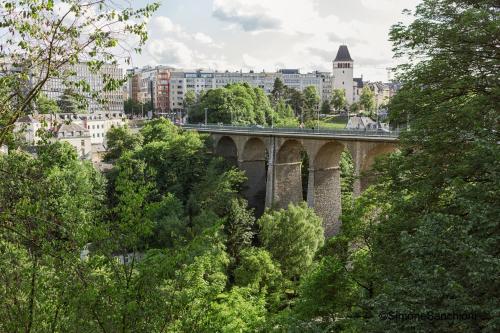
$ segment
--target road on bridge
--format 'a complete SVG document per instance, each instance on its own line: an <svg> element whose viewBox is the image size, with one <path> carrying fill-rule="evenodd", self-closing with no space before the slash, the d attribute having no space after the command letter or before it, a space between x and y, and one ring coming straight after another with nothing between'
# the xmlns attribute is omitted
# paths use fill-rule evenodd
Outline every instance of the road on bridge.
<svg viewBox="0 0 500 333"><path fill-rule="evenodd" d="M309 138L323 138L351 140L383 141L390 142L398 142L399 131L365 130L340 130L316 129L288 128L264 127L259 125L251 126L225 125L221 125L211 124L207 125L201 124L186 124L180 126L185 129L193 129L200 132L215 133L224 133L254 135L269 136Z"/></svg>

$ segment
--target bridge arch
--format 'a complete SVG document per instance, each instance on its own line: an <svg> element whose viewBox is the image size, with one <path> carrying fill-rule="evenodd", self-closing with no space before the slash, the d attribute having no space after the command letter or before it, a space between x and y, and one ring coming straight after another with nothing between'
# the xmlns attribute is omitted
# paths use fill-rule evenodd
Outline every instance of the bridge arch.
<svg viewBox="0 0 500 333"><path fill-rule="evenodd" d="M305 150L304 146L297 140L293 139L289 139L282 143L282 144L279 148L277 155L277 163L294 163L301 162L301 152Z"/></svg>
<svg viewBox="0 0 500 333"><path fill-rule="evenodd" d="M265 207L267 176L267 162L268 154L266 146L263 140L254 137L249 139L243 144L243 148L239 160L239 168L244 171L247 177L247 181L244 185L244 189L243 194L248 201L249 207L254 208L256 216L259 217L263 214Z"/></svg>
<svg viewBox="0 0 500 333"><path fill-rule="evenodd" d="M394 152L398 151L397 147L394 144L382 143L378 144L370 150L368 152L364 157L361 164L360 177L360 183L361 191L364 191L367 187L373 183L375 175L372 169L374 164L377 159Z"/></svg>
<svg viewBox="0 0 500 333"><path fill-rule="evenodd" d="M238 150L236 144L233 139L229 136L223 136L215 143L215 151L216 155L220 156L227 160L229 164L234 165L232 166L237 166L238 158Z"/></svg>
<svg viewBox="0 0 500 333"><path fill-rule="evenodd" d="M249 139L244 143L243 150L241 154L240 161L266 160L266 146L264 142L259 138L254 137Z"/></svg>
<svg viewBox="0 0 500 333"><path fill-rule="evenodd" d="M273 205L277 208L286 208L289 203L298 203L304 200L304 192L307 192L308 182L307 170L308 164L303 165L303 160L308 161L306 150L301 141L294 139L286 139L278 146L273 170L274 174L272 178L273 180Z"/></svg>
<svg viewBox="0 0 500 333"><path fill-rule="evenodd" d="M326 169L334 167L339 167L342 152L344 151L344 145L335 141L331 141L333 142L328 142L322 145L318 151L315 156L314 163L314 169Z"/></svg>

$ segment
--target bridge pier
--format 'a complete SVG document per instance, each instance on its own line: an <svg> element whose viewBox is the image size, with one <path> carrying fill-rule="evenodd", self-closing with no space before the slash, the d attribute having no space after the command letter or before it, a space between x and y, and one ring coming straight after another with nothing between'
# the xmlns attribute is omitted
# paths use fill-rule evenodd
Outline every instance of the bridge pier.
<svg viewBox="0 0 500 333"><path fill-rule="evenodd" d="M274 208L286 208L289 203L300 203L303 199L302 192L301 169L301 162L291 162L289 163L277 163L272 166L274 169L273 185L272 183L273 190L271 204L270 206Z"/></svg>
<svg viewBox="0 0 500 333"><path fill-rule="evenodd" d="M325 236L329 237L339 232L340 228L340 223L339 219L341 212L341 195L340 172L340 168L338 166L320 169L310 169L309 181L312 181L312 186L308 186L308 198L311 197L312 204L308 202L310 206L314 208L315 212L323 219L323 225L325 233Z"/></svg>

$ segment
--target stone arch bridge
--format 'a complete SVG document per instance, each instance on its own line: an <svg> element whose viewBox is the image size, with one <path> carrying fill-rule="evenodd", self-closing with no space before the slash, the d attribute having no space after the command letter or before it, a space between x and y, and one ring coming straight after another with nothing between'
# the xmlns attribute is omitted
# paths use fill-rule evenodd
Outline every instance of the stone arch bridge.
<svg viewBox="0 0 500 333"><path fill-rule="evenodd" d="M213 140L215 154L222 156L245 172L248 179L246 186L245 194L251 207L255 208L258 215L262 213L265 207L285 208L290 203L296 203L305 200L323 220L326 235L330 236L338 232L340 227L339 216L341 212L340 158L343 151L349 151L353 160L354 172L356 176L353 191L356 197L368 186L370 179L369 171L377 156L396 151L398 142L397 133L382 133L353 131L315 132L311 130L256 128L201 126L183 126L188 129L195 129L200 132L209 133ZM307 180L307 194L303 196L302 163L302 156L305 152L309 161Z"/></svg>

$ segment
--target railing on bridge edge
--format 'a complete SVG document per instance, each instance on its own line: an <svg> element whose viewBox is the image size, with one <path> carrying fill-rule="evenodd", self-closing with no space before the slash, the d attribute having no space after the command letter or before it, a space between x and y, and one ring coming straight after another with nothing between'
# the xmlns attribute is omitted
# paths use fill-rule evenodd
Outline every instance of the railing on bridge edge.
<svg viewBox="0 0 500 333"><path fill-rule="evenodd" d="M182 128L189 129L211 130L234 131L248 133L254 132L271 133L309 134L324 135L353 136L382 137L398 138L400 131L369 130L352 130L342 129L336 130L326 129L290 128L255 126L232 125L206 124L186 124L180 125Z"/></svg>

